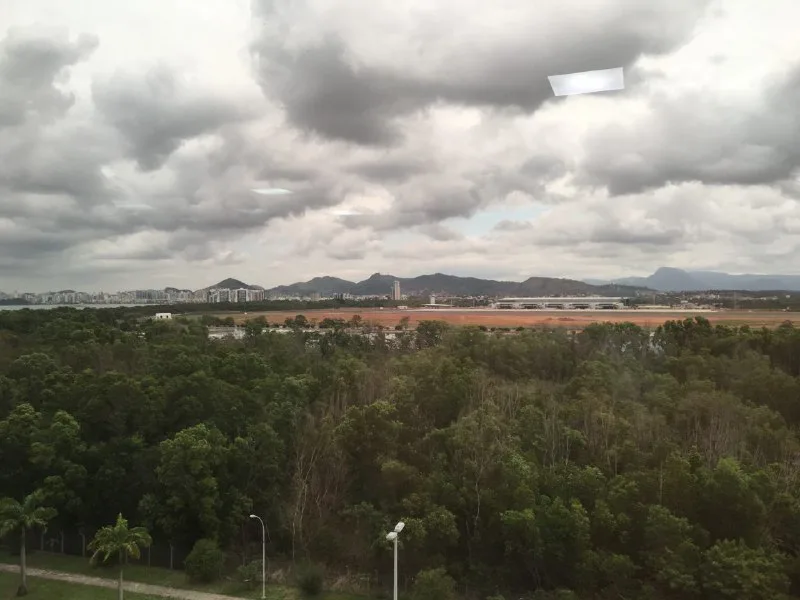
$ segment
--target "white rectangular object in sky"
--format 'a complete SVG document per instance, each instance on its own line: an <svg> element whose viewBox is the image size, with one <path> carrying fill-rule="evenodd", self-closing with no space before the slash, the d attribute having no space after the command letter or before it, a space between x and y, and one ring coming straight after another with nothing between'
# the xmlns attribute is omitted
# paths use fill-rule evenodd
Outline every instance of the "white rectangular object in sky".
<svg viewBox="0 0 800 600"><path fill-rule="evenodd" d="M623 68L616 68L550 76L548 78L555 96L563 96L619 90L624 89L624 81Z"/></svg>

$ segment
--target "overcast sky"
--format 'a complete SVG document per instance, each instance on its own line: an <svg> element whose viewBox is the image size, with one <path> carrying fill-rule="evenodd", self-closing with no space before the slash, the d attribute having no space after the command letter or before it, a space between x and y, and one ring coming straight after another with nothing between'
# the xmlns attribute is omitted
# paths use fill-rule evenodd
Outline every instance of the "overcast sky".
<svg viewBox="0 0 800 600"><path fill-rule="evenodd" d="M598 278L648 274L660 266L745 272L800 273L800 4L797 0L491 0L369 0L135 0L3 0L0 15L0 291L64 289L107 290L170 286L200 288L229 276L269 287L325 274L360 280L375 272L407 276L437 272L519 281L533 275ZM625 70L627 90L554 99L547 75L622 66ZM293 195L261 196L249 191L255 187L286 187Z"/></svg>

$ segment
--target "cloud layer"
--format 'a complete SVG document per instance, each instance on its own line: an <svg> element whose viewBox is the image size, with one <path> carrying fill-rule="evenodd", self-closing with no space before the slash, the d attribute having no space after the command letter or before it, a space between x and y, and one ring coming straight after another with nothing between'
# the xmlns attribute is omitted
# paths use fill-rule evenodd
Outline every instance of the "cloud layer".
<svg viewBox="0 0 800 600"><path fill-rule="evenodd" d="M746 0L546 1L544 5L507 0L377 1L356 7L327 0L209 0L197 11L189 3L143 0L117 14L101 0L87 0L84 12L68 11L56 0L11 0L9 27L0 30L0 289L201 287L228 275L267 286L327 274L357 279L377 270L405 276L435 271L518 279L533 275L602 277L646 273L661 265L741 271L797 272L800 237L800 42L792 30L800 9L792 0L780 0L769 14ZM628 88L623 92L553 99L547 75L624 66ZM252 188L282 186L294 194L260 197Z"/></svg>

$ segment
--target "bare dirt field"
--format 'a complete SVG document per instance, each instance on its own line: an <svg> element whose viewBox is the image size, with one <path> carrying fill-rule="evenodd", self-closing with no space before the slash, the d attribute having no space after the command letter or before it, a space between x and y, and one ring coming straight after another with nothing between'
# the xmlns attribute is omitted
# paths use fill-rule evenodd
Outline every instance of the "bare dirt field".
<svg viewBox="0 0 800 600"><path fill-rule="evenodd" d="M580 310L517 310L464 309L401 310L392 309L347 309L334 310L311 310L215 314L220 317L232 316L237 324L263 315L269 323L281 323L287 318L292 318L301 313L311 320L321 321L326 318L350 320L355 315L360 315L363 322L388 326L397 325L403 317L408 317L411 327L423 320L440 320L457 325L481 325L493 327L542 326L554 326L581 329L591 323L606 322L630 322L643 327L655 327L668 321L700 316L714 324L747 325L754 327L776 327L787 320L800 325L800 313L790 313L779 311L732 311L600 310L596 311Z"/></svg>

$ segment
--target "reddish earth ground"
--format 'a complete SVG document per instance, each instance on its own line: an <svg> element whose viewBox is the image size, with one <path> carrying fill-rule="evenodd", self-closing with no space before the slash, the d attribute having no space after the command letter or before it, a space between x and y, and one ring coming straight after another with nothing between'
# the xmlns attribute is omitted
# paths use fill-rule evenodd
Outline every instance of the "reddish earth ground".
<svg viewBox="0 0 800 600"><path fill-rule="evenodd" d="M326 318L350 320L354 314L360 315L364 323L392 326L397 325L403 317L408 317L412 326L423 320L439 320L458 325L480 325L496 327L537 326L557 326L581 329L590 323L605 322L631 322L644 327L655 327L671 320L680 320L698 315L714 323L737 325L749 325L753 327L775 327L788 320L800 325L800 314L777 311L722 311L714 312L692 311L652 311L648 310L602 311L522 311L478 309L448 310L341 309L337 310L312 310L236 313L216 314L220 317L232 316L237 324L263 315L269 323L281 323L287 318L292 318L301 313L311 320L321 321Z"/></svg>

